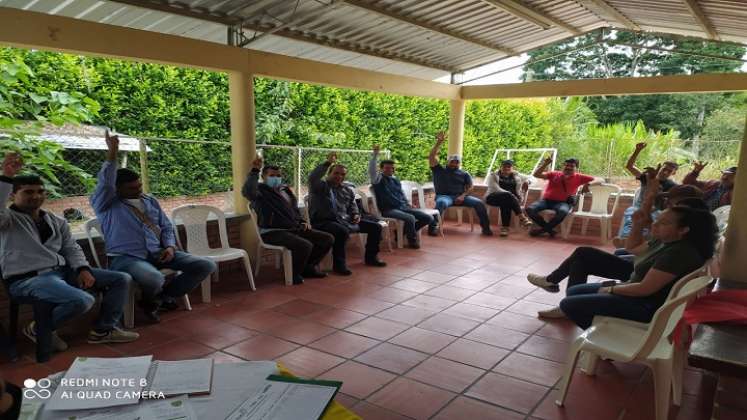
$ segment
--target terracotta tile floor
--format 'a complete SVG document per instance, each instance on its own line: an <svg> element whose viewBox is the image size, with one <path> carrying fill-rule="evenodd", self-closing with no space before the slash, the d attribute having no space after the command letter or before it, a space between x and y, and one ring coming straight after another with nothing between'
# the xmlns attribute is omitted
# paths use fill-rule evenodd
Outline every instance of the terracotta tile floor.
<svg viewBox="0 0 747 420"><path fill-rule="evenodd" d="M487 238L449 224L445 239L424 237L421 250L402 249L380 255L390 265L380 269L365 267L353 248L350 256L352 277L331 276L294 287L283 287L280 274L264 265L256 293L248 291L242 273L225 273L213 287L213 303L200 305L199 293L193 294L194 310L167 313L160 325L138 327L142 339L132 344L105 346L84 345L83 321L67 336L72 348L42 365L32 362L33 347L21 338L22 360L13 364L0 360L2 376L18 384L28 377L38 378L67 367L75 356L119 356L151 353L162 359L210 357L219 362L265 359L279 360L299 375L344 381L338 401L366 419L611 419L653 419L653 388L650 374L641 365L601 362L595 378L576 372L565 408L555 406L556 387L563 370L568 344L579 330L565 320L546 322L536 318L536 311L557 303L563 294L552 295L531 286L525 280L526 273L555 266L577 246L596 243L573 238L569 241L528 238L525 234L513 234L508 238ZM691 368L686 371L682 409L672 408L670 419L708 419L715 392L715 377ZM718 392L725 418L746 418L745 390L737 385Z"/></svg>

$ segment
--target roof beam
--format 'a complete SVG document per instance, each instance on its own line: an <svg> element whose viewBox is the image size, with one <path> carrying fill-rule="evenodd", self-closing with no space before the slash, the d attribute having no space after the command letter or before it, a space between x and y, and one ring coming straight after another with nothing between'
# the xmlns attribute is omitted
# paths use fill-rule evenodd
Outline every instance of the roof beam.
<svg viewBox="0 0 747 420"><path fill-rule="evenodd" d="M203 12L189 8L186 4L178 2L167 2L160 0L111 0L116 2L144 8L202 20L205 20L230 26L242 25L243 28L260 32L268 32L272 31L274 35L328 47L377 57L442 70L450 73L458 71L457 69L438 63L390 51L317 36L316 34L307 34L300 31L296 31L285 28L278 30L272 27L267 27L240 21L238 18L224 14Z"/></svg>
<svg viewBox="0 0 747 420"><path fill-rule="evenodd" d="M591 4L592 9L595 6L602 11L608 16L612 17L616 21L620 23L628 29L636 31L640 31L641 30L640 26L635 23L621 12L611 5L605 0L582 0L582 4L583 3Z"/></svg>
<svg viewBox="0 0 747 420"><path fill-rule="evenodd" d="M581 35L582 31L555 18L545 13L540 12L527 6L516 0L481 0L501 10L540 27L543 29L548 29L553 26L561 28L575 35Z"/></svg>
<svg viewBox="0 0 747 420"><path fill-rule="evenodd" d="M683 0L690 13L701 27L710 39L715 40L719 40L720 38L718 34L706 15L696 0Z"/></svg>
<svg viewBox="0 0 747 420"><path fill-rule="evenodd" d="M430 31L456 39L486 48L494 50L507 55L512 55L517 52L510 49L492 42L482 40L460 32L451 30L441 26L432 24L423 20L399 14L384 8L359 0L341 0L345 4L371 12L402 22Z"/></svg>
<svg viewBox="0 0 747 420"><path fill-rule="evenodd" d="M608 95L628 95L651 94L721 92L743 91L747 90L747 73L727 73L725 74L704 74L646 77L636 77L558 81L542 81L523 83L488 85L462 86L462 99L524 98L539 97L595 96Z"/></svg>

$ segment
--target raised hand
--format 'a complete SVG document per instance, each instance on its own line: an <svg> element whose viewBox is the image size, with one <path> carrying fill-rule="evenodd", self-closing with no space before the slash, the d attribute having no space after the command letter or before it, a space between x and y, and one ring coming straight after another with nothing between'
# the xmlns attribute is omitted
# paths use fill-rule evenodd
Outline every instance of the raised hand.
<svg viewBox="0 0 747 420"><path fill-rule="evenodd" d="M107 146L107 151L108 149L107 156L108 160L112 160L112 161L116 160L119 146L119 140L118 135L111 135L108 129L105 132L105 139Z"/></svg>
<svg viewBox="0 0 747 420"><path fill-rule="evenodd" d="M708 162L696 161L693 162L693 167L694 171L699 172L701 172L708 164Z"/></svg>
<svg viewBox="0 0 747 420"><path fill-rule="evenodd" d="M446 134L442 131L441 131L436 134L437 143L440 144L442 144L446 139Z"/></svg>
<svg viewBox="0 0 747 420"><path fill-rule="evenodd" d="M634 212L632 216L632 221L634 225L641 228L650 226L652 222L652 219L649 213L639 209Z"/></svg>
<svg viewBox="0 0 747 420"><path fill-rule="evenodd" d="M642 142L635 144L635 150L639 152L645 148L646 148L647 144L648 143Z"/></svg>
<svg viewBox="0 0 747 420"><path fill-rule="evenodd" d="M331 164L334 164L337 160L337 156L336 152L332 152L328 154L327 158L327 162Z"/></svg>
<svg viewBox="0 0 747 420"><path fill-rule="evenodd" d="M254 169L261 170L261 169L263 165L263 160L261 157L257 156L253 161L252 164L252 168Z"/></svg>
<svg viewBox="0 0 747 420"><path fill-rule="evenodd" d="M20 172L23 166L23 161L19 153L11 152L5 155L3 162L3 175L11 178Z"/></svg>
<svg viewBox="0 0 747 420"><path fill-rule="evenodd" d="M542 163L542 167L546 167L552 164L552 158L550 157L548 157L544 159Z"/></svg>

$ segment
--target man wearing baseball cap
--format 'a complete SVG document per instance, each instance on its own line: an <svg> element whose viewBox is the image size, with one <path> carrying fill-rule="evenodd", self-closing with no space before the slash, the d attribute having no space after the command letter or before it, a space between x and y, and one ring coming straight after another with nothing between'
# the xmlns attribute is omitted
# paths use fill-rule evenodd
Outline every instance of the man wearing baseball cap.
<svg viewBox="0 0 747 420"><path fill-rule="evenodd" d="M442 215L448 207L455 205L474 208L479 218L482 229L482 234L486 236L493 236L485 205L479 198L468 195L473 190L473 183L470 174L460 169L461 156L457 154L449 154L446 168L438 162L438 152L445 140L445 135L442 131L436 135L437 141L429 155L429 166L431 167L436 195L436 207ZM428 231L431 236L437 234L432 224Z"/></svg>
<svg viewBox="0 0 747 420"><path fill-rule="evenodd" d="M697 179L701 172L708 163L706 162L695 161L693 164L693 170L684 177L683 184L694 185L704 191L704 200L711 211L719 207L731 204L734 182L737 170L736 166L727 168L721 171L721 177L717 180L700 181Z"/></svg>

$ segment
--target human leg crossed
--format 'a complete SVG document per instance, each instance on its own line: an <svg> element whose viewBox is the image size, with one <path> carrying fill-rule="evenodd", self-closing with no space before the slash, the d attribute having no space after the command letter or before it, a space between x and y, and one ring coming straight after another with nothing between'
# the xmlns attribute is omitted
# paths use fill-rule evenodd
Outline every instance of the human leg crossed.
<svg viewBox="0 0 747 420"><path fill-rule="evenodd" d="M568 203L564 202L554 202L551 209L554 210L555 214L553 218L548 222L544 228L544 230L552 236L555 234L554 228L561 223L570 212L571 211L571 207Z"/></svg>
<svg viewBox="0 0 747 420"><path fill-rule="evenodd" d="M208 277L218 269L217 264L209 258L195 256L191 254L181 251L176 251L173 259L166 263L161 263L156 266L159 268L166 268L182 272L171 281L163 287L163 295L173 298L179 297L189 293L193 290L203 281L210 281Z"/></svg>
<svg viewBox="0 0 747 420"><path fill-rule="evenodd" d="M547 200L541 199L534 202L530 205L526 207L526 212L529 218L536 224L544 231L547 225L547 223L544 219L540 213L545 210L551 209L551 203Z"/></svg>
<svg viewBox="0 0 747 420"><path fill-rule="evenodd" d="M600 250L592 247L577 247L570 256L563 261L560 266L546 277L547 282L558 285L563 279L568 278L567 290L573 286L586 283L589 275L594 275L610 279L614 279L624 281L628 280L633 270L633 264L612 254Z"/></svg>
<svg viewBox="0 0 747 420"><path fill-rule="evenodd" d="M560 302L560 307L565 315L583 329L589 328L595 316L607 316L641 322L649 322L653 316L656 310L641 299L605 293L598 293L601 284L585 284L571 287L567 291L567 297Z"/></svg>

